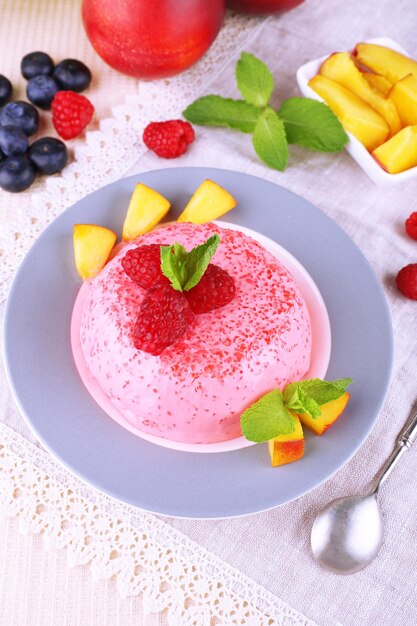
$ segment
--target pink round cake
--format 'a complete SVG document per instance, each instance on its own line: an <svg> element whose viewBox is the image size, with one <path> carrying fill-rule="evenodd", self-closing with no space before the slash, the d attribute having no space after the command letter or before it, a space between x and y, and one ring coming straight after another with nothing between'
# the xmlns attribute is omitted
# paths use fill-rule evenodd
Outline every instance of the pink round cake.
<svg viewBox="0 0 417 626"><path fill-rule="evenodd" d="M309 314L304 299L291 275L282 264L257 242L241 232L220 227L214 224L175 223L158 228L124 247L89 284L81 316L80 329L80 346L89 372L121 416L132 426L140 431L179 442L194 443L211 443L224 441L241 436L240 417L242 411L264 394L277 387L282 388L289 382L301 379L309 371L312 342ZM140 245L181 243L188 251L203 242L216 232L222 240L211 261L229 272L235 281L236 293L232 301L224 307L196 316L194 322L180 339L157 356L136 349L133 342L133 331L145 290L136 285L124 272L121 261L127 251Z"/></svg>

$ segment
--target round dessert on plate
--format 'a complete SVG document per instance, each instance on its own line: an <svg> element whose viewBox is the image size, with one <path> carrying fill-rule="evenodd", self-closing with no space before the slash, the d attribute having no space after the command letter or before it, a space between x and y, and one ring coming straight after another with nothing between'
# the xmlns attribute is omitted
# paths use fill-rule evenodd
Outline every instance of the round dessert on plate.
<svg viewBox="0 0 417 626"><path fill-rule="evenodd" d="M173 223L159 228L124 246L96 277L82 286L74 310L72 326L72 340L74 355L79 370L90 391L93 384L106 398L112 417L137 434L148 434L176 442L191 444L208 444L230 440L241 436L240 417L243 411L264 394L278 387L282 389L291 381L302 379L309 372L312 347L312 337L310 315L304 298L293 277L283 264L259 243L242 232L213 224ZM187 251L204 242L217 232L220 237L220 243L211 261L228 272L235 282L236 294L226 306L195 316L193 322L175 343L156 356L136 348L134 344L134 327L146 292L129 278L123 269L122 260L129 250L148 244L171 245L178 241Z"/></svg>

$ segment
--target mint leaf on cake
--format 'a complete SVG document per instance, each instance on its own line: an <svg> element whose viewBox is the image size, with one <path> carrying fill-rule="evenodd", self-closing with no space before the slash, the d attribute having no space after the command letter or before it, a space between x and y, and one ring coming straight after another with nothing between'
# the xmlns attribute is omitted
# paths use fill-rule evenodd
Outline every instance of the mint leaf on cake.
<svg viewBox="0 0 417 626"><path fill-rule="evenodd" d="M187 254L186 263L186 269L187 277L184 286L184 290L188 291L198 284L206 270L220 242L220 238L218 234L216 234L209 238L205 243L198 246L193 249Z"/></svg>
<svg viewBox="0 0 417 626"><path fill-rule="evenodd" d="M162 272L170 281L171 285L175 290L182 291L187 278L186 267L186 261L187 253L184 247L177 242L176 241L173 245L160 247L161 267Z"/></svg>
<svg viewBox="0 0 417 626"><path fill-rule="evenodd" d="M161 246L161 266L162 272L170 281L173 288L179 291L188 291L198 284L205 272L220 242L220 238L217 233L212 236L204 243L187 252L183 246L177 242L170 246Z"/></svg>

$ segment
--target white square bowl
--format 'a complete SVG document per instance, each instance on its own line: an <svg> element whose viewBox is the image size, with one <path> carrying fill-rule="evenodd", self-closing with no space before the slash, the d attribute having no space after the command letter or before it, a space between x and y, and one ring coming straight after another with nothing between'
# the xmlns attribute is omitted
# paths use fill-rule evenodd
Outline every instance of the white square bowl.
<svg viewBox="0 0 417 626"><path fill-rule="evenodd" d="M406 182L411 179L417 177L417 166L396 174L391 174L383 170L361 142L349 132L347 132L349 140L345 147L349 153L375 184L381 187L388 187ZM300 67L297 71L296 77L299 88L304 96L323 102L325 101L312 89L308 85L309 80L318 73L322 64L332 53L320 58L309 62ZM373 43L385 46L403 54L409 56L405 50L395 41L387 37L383 37L369 40L365 43Z"/></svg>

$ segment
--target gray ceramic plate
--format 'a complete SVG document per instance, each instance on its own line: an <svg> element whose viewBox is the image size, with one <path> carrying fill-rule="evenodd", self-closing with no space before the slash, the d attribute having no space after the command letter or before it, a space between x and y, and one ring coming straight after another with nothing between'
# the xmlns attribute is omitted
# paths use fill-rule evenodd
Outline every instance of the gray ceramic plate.
<svg viewBox="0 0 417 626"><path fill-rule="evenodd" d="M365 257L340 227L307 201L272 183L236 172L206 168L175 168L150 172L121 180L101 189L78 202L53 222L36 241L18 271L8 299L4 326L6 367L13 392L21 412L39 439L50 452L75 474L111 496L150 511L173 516L204 518L236 516L264 510L287 502L307 492L327 479L345 464L367 437L377 417L385 397L391 372L393 347L390 317L383 292ZM70 322L73 303L80 284L73 262L72 231L74 222L103 224L120 233L129 199L136 182L141 181L167 196L174 206L170 219L177 214L204 178L211 178L229 190L238 201L237 207L224 220L247 226L275 240L295 256L312 276L325 300L332 328L332 353L327 378L353 377L352 398L342 417L322 438L306 434L306 454L301 461L278 468L271 468L264 444L217 454L197 454L166 449L134 436L106 415L88 394L76 371L70 348Z"/></svg>

